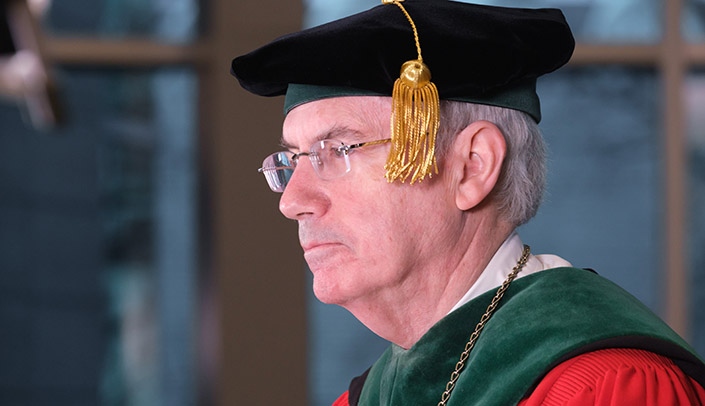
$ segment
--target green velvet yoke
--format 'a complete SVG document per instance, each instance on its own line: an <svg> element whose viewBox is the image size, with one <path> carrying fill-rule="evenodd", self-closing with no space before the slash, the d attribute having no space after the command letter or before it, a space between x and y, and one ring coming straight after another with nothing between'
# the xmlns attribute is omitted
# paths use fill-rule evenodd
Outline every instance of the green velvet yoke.
<svg viewBox="0 0 705 406"><path fill-rule="evenodd" d="M671 358L688 374L705 386L705 365L692 348L637 299L613 283L589 271L572 268L557 268L540 272L515 280L507 291L499 306L479 337L451 396L447 406L474 405L512 405L524 398L550 369L563 361L582 353L603 348L634 348L648 350ZM359 406L436 405L468 339L495 293L492 289L450 314L435 325L408 351L393 344L371 368L362 390Z"/></svg>

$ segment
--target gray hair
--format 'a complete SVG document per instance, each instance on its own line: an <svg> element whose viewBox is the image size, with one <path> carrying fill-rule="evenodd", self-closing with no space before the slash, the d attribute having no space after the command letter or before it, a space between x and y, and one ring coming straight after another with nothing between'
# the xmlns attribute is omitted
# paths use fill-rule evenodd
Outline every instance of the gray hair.
<svg viewBox="0 0 705 406"><path fill-rule="evenodd" d="M451 147L456 135L466 127L475 121L484 120L494 123L504 135L507 147L507 153L494 194L500 211L508 221L517 226L525 223L535 215L541 203L545 188L546 176L546 147L540 130L537 124L528 114L516 110L499 107L454 101L441 101L441 123L436 147L438 160L442 161Z"/></svg>

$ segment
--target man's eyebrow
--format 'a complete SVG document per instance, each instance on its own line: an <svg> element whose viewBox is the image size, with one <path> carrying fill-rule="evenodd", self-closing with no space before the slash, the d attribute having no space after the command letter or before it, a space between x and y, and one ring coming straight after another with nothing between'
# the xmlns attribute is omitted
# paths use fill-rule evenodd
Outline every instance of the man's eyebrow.
<svg viewBox="0 0 705 406"><path fill-rule="evenodd" d="M351 128L347 126L335 126L320 134L312 142L316 142L328 139L336 139L340 137L348 138L352 135L358 137L363 134L359 131ZM288 150L295 150L300 148L288 142L282 137L280 141L280 146Z"/></svg>

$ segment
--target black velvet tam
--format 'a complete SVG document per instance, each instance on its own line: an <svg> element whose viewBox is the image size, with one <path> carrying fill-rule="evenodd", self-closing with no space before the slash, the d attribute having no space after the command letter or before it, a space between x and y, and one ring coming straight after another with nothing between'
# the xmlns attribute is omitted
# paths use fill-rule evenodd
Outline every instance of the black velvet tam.
<svg viewBox="0 0 705 406"><path fill-rule="evenodd" d="M538 100L534 91L536 78L560 67L569 60L574 48L574 38L561 11L556 9L520 9L477 5L444 0L407 0L402 3L417 26L423 60L430 70L441 99L462 100L499 105L526 111L538 119ZM246 90L261 96L285 95L290 84L359 89L363 92L390 95L403 63L418 57L411 25L399 7L393 4L381 4L369 10L319 26L281 37L262 47L232 60L232 72ZM536 103L521 99L536 97Z"/></svg>

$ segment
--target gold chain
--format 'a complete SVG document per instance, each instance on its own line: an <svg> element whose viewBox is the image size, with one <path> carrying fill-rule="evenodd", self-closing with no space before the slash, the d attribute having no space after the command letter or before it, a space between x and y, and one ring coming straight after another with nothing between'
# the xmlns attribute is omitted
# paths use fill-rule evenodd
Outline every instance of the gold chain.
<svg viewBox="0 0 705 406"><path fill-rule="evenodd" d="M499 288L474 330L465 346L465 350L461 353L459 361L456 364L455 369L452 373L449 381L446 385L440 401L437 406L446 406L449 397L454 388L467 359L479 336L485 325L492 315L509 286L523 267L525 266L529 258L530 252L530 246L524 245L522 255L515 266Z"/></svg>

